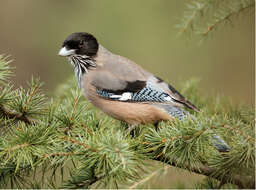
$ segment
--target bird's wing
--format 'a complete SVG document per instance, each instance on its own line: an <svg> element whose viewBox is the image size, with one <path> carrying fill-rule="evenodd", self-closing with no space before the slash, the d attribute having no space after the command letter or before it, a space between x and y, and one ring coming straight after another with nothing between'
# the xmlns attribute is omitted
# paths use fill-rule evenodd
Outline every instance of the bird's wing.
<svg viewBox="0 0 256 190"><path fill-rule="evenodd" d="M183 105L186 107L191 109L195 111L199 111L199 109L189 101L182 95L171 85L165 82L165 81L158 77L154 76L150 77L149 80L151 80L152 83L160 88L170 95L174 101Z"/></svg>
<svg viewBox="0 0 256 190"><path fill-rule="evenodd" d="M107 93L111 93L117 95L124 94L122 93L129 92L134 93L142 90L146 85L146 80L140 79L142 80L134 78L133 80L125 80L122 75L122 77L116 74L113 74L113 73L106 70L101 70L96 72L96 74L92 76L91 83L97 90L101 90Z"/></svg>
<svg viewBox="0 0 256 190"><path fill-rule="evenodd" d="M196 111L198 111L198 109L176 90L172 86L168 84L158 77L155 76L151 73L145 70L141 67L128 59L120 56L114 56L106 60L104 65L101 70L99 70L92 81L92 85L95 86L99 95L105 98L111 99L119 101L144 102L153 102L170 103L177 106L183 107L187 107Z"/></svg>
<svg viewBox="0 0 256 190"><path fill-rule="evenodd" d="M182 103L180 99L179 102L176 97L167 91L163 88L162 84L158 84L153 81L151 76L146 80L137 80L136 78L133 80L125 80L121 77L110 72L105 70L97 72L92 79L91 83L96 89L97 94L103 98L110 99L116 101L140 102L147 103L164 103L171 104L177 106L181 106L185 105L185 98Z"/></svg>

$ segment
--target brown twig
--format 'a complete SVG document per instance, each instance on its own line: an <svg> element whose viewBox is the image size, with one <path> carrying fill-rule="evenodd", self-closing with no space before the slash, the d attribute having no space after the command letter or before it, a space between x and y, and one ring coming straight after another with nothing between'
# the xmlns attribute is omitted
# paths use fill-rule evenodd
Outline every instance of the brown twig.
<svg viewBox="0 0 256 190"><path fill-rule="evenodd" d="M93 134L91 130L84 124L81 124L81 127L85 129L86 131L87 129L87 131L91 136Z"/></svg>
<svg viewBox="0 0 256 190"><path fill-rule="evenodd" d="M230 131L234 130L234 131L238 133L242 136L245 137L243 138L250 142L254 145L255 143L255 139L245 134L242 130L238 130L238 127L234 127L236 126L232 127L227 125L222 125L222 127L228 129Z"/></svg>
<svg viewBox="0 0 256 190"><path fill-rule="evenodd" d="M74 118L74 114L76 109L79 98L77 96L74 100L74 102L72 112L70 118L69 117L70 122L72 122Z"/></svg>
<svg viewBox="0 0 256 190"><path fill-rule="evenodd" d="M191 27L192 29L194 21L197 15L200 14L207 5L207 3L205 3L202 7L198 9L193 11L192 16L191 15L190 19L188 19L186 23L184 29L183 27L183 32L187 32L189 27Z"/></svg>
<svg viewBox="0 0 256 190"><path fill-rule="evenodd" d="M74 144L76 144L82 146L87 149L92 150L90 151L96 152L99 150L97 149L92 148L85 144L75 139L73 139L69 137L63 136L62 139L66 140Z"/></svg>
<svg viewBox="0 0 256 190"><path fill-rule="evenodd" d="M224 17L221 19L220 19L211 25L210 24L205 32L203 32L204 37L205 36L209 34L208 33L214 29L221 23L225 21L230 19L231 16L232 18L232 16L241 12L245 10L254 6L254 4L250 4L247 6L239 9L239 10L232 12L228 14Z"/></svg>
<svg viewBox="0 0 256 190"><path fill-rule="evenodd" d="M29 95L29 98L26 103L24 107L23 113L24 112L26 112L30 103L31 102L33 97L36 93L39 87L37 84L33 89Z"/></svg>
<svg viewBox="0 0 256 190"><path fill-rule="evenodd" d="M25 143L24 144L20 144L6 149L5 151L8 152L14 151L14 150L26 147L30 145L31 144Z"/></svg>
<svg viewBox="0 0 256 190"><path fill-rule="evenodd" d="M197 11L193 11L193 15L191 17L187 22L185 25L184 30L183 28L183 32L187 32L188 28L192 25L196 15L197 15Z"/></svg>
<svg viewBox="0 0 256 190"><path fill-rule="evenodd" d="M6 117L10 119L16 119L24 122L28 124L32 124L33 122L27 117L23 114L16 113L12 112L4 107L3 105L0 105L0 113L1 113Z"/></svg>

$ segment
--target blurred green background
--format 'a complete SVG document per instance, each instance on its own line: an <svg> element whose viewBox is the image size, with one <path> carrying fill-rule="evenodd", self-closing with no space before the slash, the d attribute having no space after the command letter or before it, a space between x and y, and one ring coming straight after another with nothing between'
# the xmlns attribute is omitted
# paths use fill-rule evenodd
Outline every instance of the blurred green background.
<svg viewBox="0 0 256 190"><path fill-rule="evenodd" d="M53 92L57 85L64 82L68 76L73 74L73 69L65 59L56 55L63 41L71 32L86 31L95 35L101 44L113 52L128 57L152 72L176 86L178 82L194 77L201 78L200 88L203 93L216 92L225 96L229 96L234 102L245 103L250 105L254 104L254 57L254 44L255 40L254 33L254 13L245 14L233 20L233 27L228 26L219 28L212 37L200 45L195 41L190 41L176 35L180 32L174 26L179 23L186 9L185 4L190 0L131 0L127 1L113 0L78 0L74 1L62 0L21 0L17 1L9 0L0 0L0 54L11 55L14 61L11 65L16 67L15 75L12 79L16 85L24 85L32 76L39 76L45 83L45 89L47 93Z"/></svg>

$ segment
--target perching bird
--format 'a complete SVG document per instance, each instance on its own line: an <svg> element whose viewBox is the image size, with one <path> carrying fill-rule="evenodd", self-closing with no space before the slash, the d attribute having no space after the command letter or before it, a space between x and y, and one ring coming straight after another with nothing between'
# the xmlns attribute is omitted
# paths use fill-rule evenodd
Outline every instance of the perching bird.
<svg viewBox="0 0 256 190"><path fill-rule="evenodd" d="M80 32L69 35L64 42L59 52L59 56L66 56L70 62L74 67L75 74L78 80L78 85L83 91L86 98L93 104L104 112L113 117L132 125L152 123L154 124L160 121L166 121L178 118L179 120L183 120L190 114L184 110L184 107L191 109L195 111L199 111L195 106L170 85L168 84L158 77L147 71L132 61L124 57L112 53L99 44L96 38L88 33ZM226 152L230 149L226 143L217 136L215 134L214 138L219 142L214 144L219 151Z"/></svg>

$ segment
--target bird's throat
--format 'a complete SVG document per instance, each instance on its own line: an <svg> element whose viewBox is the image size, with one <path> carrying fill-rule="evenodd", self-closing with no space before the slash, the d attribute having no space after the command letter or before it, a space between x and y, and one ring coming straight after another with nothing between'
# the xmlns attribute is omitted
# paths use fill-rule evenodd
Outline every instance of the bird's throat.
<svg viewBox="0 0 256 190"><path fill-rule="evenodd" d="M70 62L74 67L74 71L77 78L79 87L81 88L82 84L82 78L83 74L87 73L88 72L92 69L96 67L96 63L91 59L87 57L77 56L73 56L68 58Z"/></svg>

